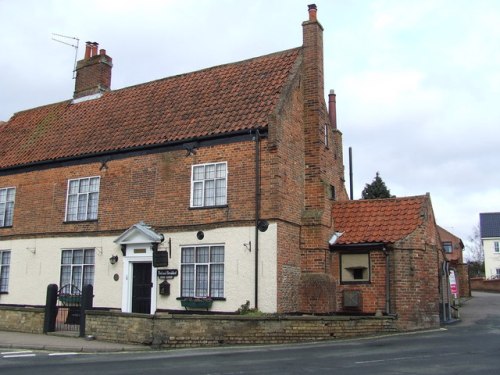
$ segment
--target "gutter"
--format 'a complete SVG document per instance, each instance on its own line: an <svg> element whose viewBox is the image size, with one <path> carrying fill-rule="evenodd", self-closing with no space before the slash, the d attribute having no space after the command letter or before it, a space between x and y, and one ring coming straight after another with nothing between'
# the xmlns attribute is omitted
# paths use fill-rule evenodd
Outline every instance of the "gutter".
<svg viewBox="0 0 500 375"><path fill-rule="evenodd" d="M112 150L108 150L74 156L70 156L53 159L35 161L23 164L13 165L0 168L0 176L18 173L21 170L25 172L29 171L59 167L76 164L82 164L96 162L107 162L120 159L152 153L158 153L177 150L186 150L187 145L197 148L235 142L252 140L252 132L258 132L262 136L267 136L267 127L261 127L254 130L250 130L250 135L248 129L217 135L189 138L159 144L135 146L128 148L121 148Z"/></svg>

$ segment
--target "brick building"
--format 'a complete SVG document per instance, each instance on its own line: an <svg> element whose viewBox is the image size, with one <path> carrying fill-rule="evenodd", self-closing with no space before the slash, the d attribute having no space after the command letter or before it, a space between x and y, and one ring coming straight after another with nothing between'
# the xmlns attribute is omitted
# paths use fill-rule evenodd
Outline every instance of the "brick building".
<svg viewBox="0 0 500 375"><path fill-rule="evenodd" d="M316 6L310 6L308 20L303 23L303 45L297 48L117 90L111 90L112 58L95 43L87 43L85 57L78 62L74 99L16 113L0 130L0 193L5 195L4 221L0 223L0 249L9 259L9 270L0 304L44 304L46 286L51 283L81 287L87 283L94 283L95 306L138 312L182 309L182 300L195 297L211 297L213 311L234 311L247 302L265 312L331 311L335 285L327 261L329 235L332 231L331 205L333 201L347 199L343 182L342 141L335 120L335 93L330 95L328 107L324 101L322 27L316 18ZM175 275L164 284L156 270L168 268ZM153 267L153 258L162 260Z"/></svg>
<svg viewBox="0 0 500 375"><path fill-rule="evenodd" d="M438 225L438 231L440 236L443 249L445 253L446 259L448 262L449 272L453 272L452 280L454 279L456 286L456 290L453 290L454 298L469 297L471 296L469 277L468 266L463 260L463 255L464 245L461 239Z"/></svg>
<svg viewBox="0 0 500 375"><path fill-rule="evenodd" d="M444 257L429 195L411 197L335 202L333 206L336 234L330 241L333 258L332 263L338 265L333 269L334 277L337 281L337 310L345 312L384 313L397 315L400 329L413 329L438 325L440 320L440 310L445 312L449 300L448 275L443 271Z"/></svg>
<svg viewBox="0 0 500 375"><path fill-rule="evenodd" d="M430 199L425 197L367 202L349 202L345 189L341 133L337 127L334 91L324 100L323 59L323 28L316 18L316 5L309 5L309 19L302 23L303 45L293 49L171 77L117 90L111 90L112 58L95 43L87 43L84 59L79 60L73 99L16 113L9 121L0 126L0 254L3 260L0 305L44 305L47 284L71 289L94 284L94 307L141 313L182 310L192 299L210 301L212 312L233 312L245 303L264 312L293 313L323 313L342 312L398 314L405 329L435 325L440 297L438 271L441 259ZM374 203L391 208L382 212L380 236L371 239L372 227L357 226L367 234L349 240L351 222L343 221L355 207L370 207ZM352 289L361 290L362 304L346 310L346 292ZM351 276L364 283L346 283L341 264L349 264ZM383 223L393 221L400 236L389 236ZM331 244L335 232L345 232L335 244ZM344 257L353 250L355 257ZM363 210L357 220L366 216Z"/></svg>

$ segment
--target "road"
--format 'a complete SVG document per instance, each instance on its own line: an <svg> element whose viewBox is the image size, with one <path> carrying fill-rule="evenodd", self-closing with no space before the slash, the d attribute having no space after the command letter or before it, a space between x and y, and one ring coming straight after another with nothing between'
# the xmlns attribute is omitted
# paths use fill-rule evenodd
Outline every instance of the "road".
<svg viewBox="0 0 500 375"><path fill-rule="evenodd" d="M0 374L52 374L184 374L228 375L245 374L329 374L348 375L437 374L498 374L500 346L500 294L475 293L473 298L461 310L462 322L438 330L365 339L334 341L323 343L291 345L247 347L232 347L133 353L81 354L50 355L42 352L16 356L0 357Z"/></svg>

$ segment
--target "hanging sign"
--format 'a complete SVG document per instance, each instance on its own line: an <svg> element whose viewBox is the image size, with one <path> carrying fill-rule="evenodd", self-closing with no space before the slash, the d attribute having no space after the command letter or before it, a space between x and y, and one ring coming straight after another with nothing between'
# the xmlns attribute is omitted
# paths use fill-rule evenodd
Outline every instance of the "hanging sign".
<svg viewBox="0 0 500 375"><path fill-rule="evenodd" d="M153 251L153 266L157 268L160 267L167 267L168 265L168 255L169 255L167 251Z"/></svg>
<svg viewBox="0 0 500 375"><path fill-rule="evenodd" d="M178 269L161 269L157 270L157 276L161 278L164 277L174 277L178 276Z"/></svg>

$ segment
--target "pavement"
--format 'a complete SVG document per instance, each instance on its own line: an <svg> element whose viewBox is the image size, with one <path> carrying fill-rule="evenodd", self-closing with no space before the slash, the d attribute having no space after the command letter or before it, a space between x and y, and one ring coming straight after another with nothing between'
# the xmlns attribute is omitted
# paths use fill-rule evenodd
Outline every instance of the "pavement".
<svg viewBox="0 0 500 375"><path fill-rule="evenodd" d="M142 351L151 350L151 347L143 345L136 345L117 343L77 337L76 335L58 334L38 334L4 331L0 331L0 350L9 349L19 349L42 350L62 352L85 352L90 353L105 352L136 351Z"/></svg>
<svg viewBox="0 0 500 375"><path fill-rule="evenodd" d="M103 352L118 352L125 351L129 352L153 350L150 346L126 344L96 340L87 338L81 338L74 335L62 334L36 334L4 331L0 331L0 350L22 349L56 351L61 352L86 352L90 353ZM471 299L465 301L460 310L460 320L458 324L467 326L473 324L478 320L484 319L490 314L498 313L500 309L500 294L495 294L480 292L473 292Z"/></svg>

